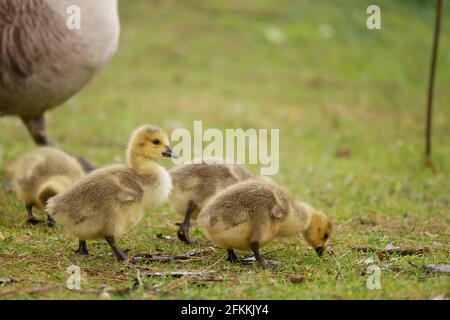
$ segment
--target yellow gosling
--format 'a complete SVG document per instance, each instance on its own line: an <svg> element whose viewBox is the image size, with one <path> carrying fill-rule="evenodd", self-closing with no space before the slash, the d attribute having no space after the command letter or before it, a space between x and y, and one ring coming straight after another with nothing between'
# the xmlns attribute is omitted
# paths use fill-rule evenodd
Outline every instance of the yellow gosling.
<svg viewBox="0 0 450 320"><path fill-rule="evenodd" d="M25 203L28 214L28 223L35 224L40 222L33 216L33 207L43 209L50 198L63 191L79 180L84 176L84 172L78 161L73 157L56 148L48 147L40 147L25 155L18 160L14 168L14 173L13 184L18 197ZM51 227L55 222L48 216L47 223Z"/></svg>
<svg viewBox="0 0 450 320"><path fill-rule="evenodd" d="M314 248L320 256L323 252L326 244L331 236L333 228L329 217L302 202L294 200L290 193L286 189L267 179L252 179L237 183L218 193L209 200L198 216L198 224L206 230L207 237L216 245L228 249L228 260L234 262L238 260L234 250L251 250L260 264L267 265L260 252L260 248L268 244L278 237L302 234L307 242Z"/></svg>
<svg viewBox="0 0 450 320"><path fill-rule="evenodd" d="M154 161L164 157L173 157L174 155L169 145L169 140L166 133L160 128L150 125L144 125L135 130L131 136L127 151L127 159L128 165L112 165L98 170L88 175L63 193L51 199L47 206L48 213L73 236L79 239L79 247L77 252L81 254L88 254L86 240L105 239L111 247L118 260L124 261L128 258L116 244L116 239L130 231L141 219L146 212L160 205L167 200L172 187L171 179L169 173Z"/></svg>

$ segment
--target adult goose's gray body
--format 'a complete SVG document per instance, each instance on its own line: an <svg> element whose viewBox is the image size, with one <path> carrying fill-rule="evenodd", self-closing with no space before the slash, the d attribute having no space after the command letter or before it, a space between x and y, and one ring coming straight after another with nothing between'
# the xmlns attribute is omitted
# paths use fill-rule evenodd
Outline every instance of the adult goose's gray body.
<svg viewBox="0 0 450 320"><path fill-rule="evenodd" d="M118 45L120 29L118 14L117 0L0 0L0 116L15 115L21 117L37 144L51 144L45 133L44 112L56 107L78 92L108 61L114 54ZM68 23L72 17L74 5L80 9L80 29L69 28Z"/></svg>

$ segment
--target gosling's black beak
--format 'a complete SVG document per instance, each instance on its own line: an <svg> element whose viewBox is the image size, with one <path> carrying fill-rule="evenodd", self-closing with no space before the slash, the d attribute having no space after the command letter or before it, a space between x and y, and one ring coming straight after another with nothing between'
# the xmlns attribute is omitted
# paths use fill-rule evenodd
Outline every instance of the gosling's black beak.
<svg viewBox="0 0 450 320"><path fill-rule="evenodd" d="M163 157L179 158L178 157L178 155L174 152L172 150L169 146L166 146L166 150L163 152L162 153Z"/></svg>
<svg viewBox="0 0 450 320"><path fill-rule="evenodd" d="M321 257L323 255L324 251L324 247L320 246L321 247L317 247L315 250L319 257Z"/></svg>

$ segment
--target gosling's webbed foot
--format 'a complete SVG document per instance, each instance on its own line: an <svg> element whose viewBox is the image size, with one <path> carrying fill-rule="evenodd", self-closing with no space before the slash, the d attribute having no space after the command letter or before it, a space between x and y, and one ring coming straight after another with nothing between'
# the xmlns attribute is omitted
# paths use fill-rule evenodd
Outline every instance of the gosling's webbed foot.
<svg viewBox="0 0 450 320"><path fill-rule="evenodd" d="M227 261L232 262L230 263L235 263L239 262L239 259L233 249L227 249L228 256Z"/></svg>
<svg viewBox="0 0 450 320"><path fill-rule="evenodd" d="M79 240L79 248L74 252L85 256L89 255L89 254L86 241L82 240Z"/></svg>
<svg viewBox="0 0 450 320"><path fill-rule="evenodd" d="M193 200L189 200L188 206L187 210L185 214L185 217L183 221L180 225L179 229L177 233L178 238L183 242L187 244L193 244L196 242L192 240L191 240L189 236L189 233L190 221L195 210L196 210L197 206Z"/></svg>
<svg viewBox="0 0 450 320"><path fill-rule="evenodd" d="M263 262L259 262L260 266L269 269L273 269L279 265L280 263L279 261L273 260L268 260L264 259Z"/></svg>
<svg viewBox="0 0 450 320"><path fill-rule="evenodd" d="M27 223L31 224L32 225L36 225L42 222L34 217L31 217L27 219Z"/></svg>
<svg viewBox="0 0 450 320"><path fill-rule="evenodd" d="M108 236L104 238L110 246L116 256L119 261L126 261L128 258L126 254L120 249L116 243L115 238L112 236Z"/></svg>
<svg viewBox="0 0 450 320"><path fill-rule="evenodd" d="M255 259L260 265L261 266L267 268L272 268L276 266L277 264L277 262L273 260L268 260L264 259L260 251L260 245L258 241L252 241L251 244L251 250L253 251Z"/></svg>
<svg viewBox="0 0 450 320"><path fill-rule="evenodd" d="M124 262L128 260L128 258L126 254L122 252L118 254L116 254L117 259L122 262Z"/></svg>
<svg viewBox="0 0 450 320"><path fill-rule="evenodd" d="M47 219L47 222L46 223L48 227L52 227L55 226L56 223L54 219L49 216Z"/></svg>
<svg viewBox="0 0 450 320"><path fill-rule="evenodd" d="M40 221L34 217L32 209L33 207L34 206L30 204L26 204L26 208L28 216L27 222L33 225L36 225L40 223Z"/></svg>
<svg viewBox="0 0 450 320"><path fill-rule="evenodd" d="M177 236L179 239L181 241L187 244L195 244L195 241L190 239L188 232L188 229L183 228L183 224L182 224L177 232Z"/></svg>

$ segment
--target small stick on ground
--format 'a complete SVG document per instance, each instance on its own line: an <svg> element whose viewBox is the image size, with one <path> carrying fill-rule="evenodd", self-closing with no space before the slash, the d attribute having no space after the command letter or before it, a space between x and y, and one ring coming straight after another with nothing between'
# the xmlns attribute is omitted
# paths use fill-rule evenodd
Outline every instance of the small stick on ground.
<svg viewBox="0 0 450 320"><path fill-rule="evenodd" d="M342 274L343 274L341 265L336 256L331 248L328 248L328 252L335 262L337 267L338 271L335 277L335 280L337 280L341 278Z"/></svg>
<svg viewBox="0 0 450 320"><path fill-rule="evenodd" d="M351 250L362 252L364 253L371 252L385 254L396 254L404 256L407 255L418 255L431 252L431 249L427 247L423 248L397 248L381 250L376 248L366 247L355 247Z"/></svg>
<svg viewBox="0 0 450 320"><path fill-rule="evenodd" d="M155 262L166 263L176 261L180 261L184 262L189 261L194 261L199 260L194 257L200 255L201 255L215 251L211 246L206 248L196 249L192 250L185 254L177 255L173 256L167 255L160 255L148 253L137 254L132 257L131 261L134 263L141 261L146 262Z"/></svg>
<svg viewBox="0 0 450 320"><path fill-rule="evenodd" d="M218 260L208 267L202 270L205 271L206 271L210 269L222 261L227 255L228 254L225 254L218 259Z"/></svg>
<svg viewBox="0 0 450 320"><path fill-rule="evenodd" d="M428 87L427 104L426 124L425 143L426 144L425 151L426 165L435 171L435 168L432 161L431 156L432 134L432 118L433 104L434 84L436 69L440 35L441 21L443 2L442 0L436 0L436 17L433 44L432 54Z"/></svg>

